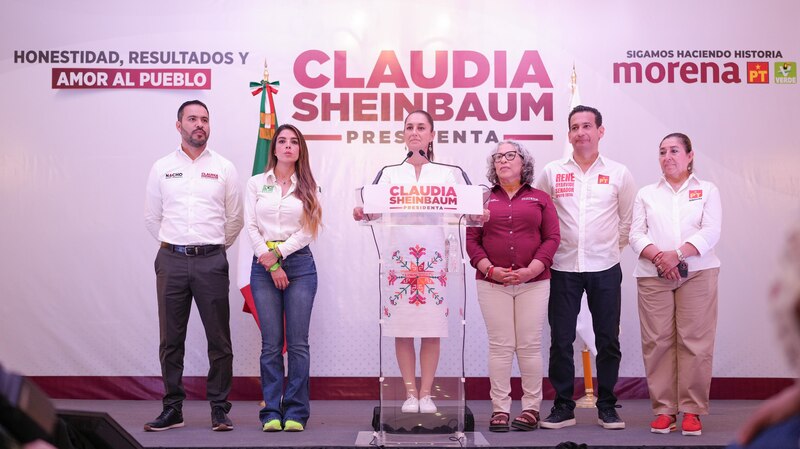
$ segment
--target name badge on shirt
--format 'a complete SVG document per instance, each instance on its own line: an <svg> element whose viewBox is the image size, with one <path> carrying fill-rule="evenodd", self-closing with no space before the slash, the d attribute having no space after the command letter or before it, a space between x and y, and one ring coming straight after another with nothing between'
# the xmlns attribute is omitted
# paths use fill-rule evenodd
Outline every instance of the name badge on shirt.
<svg viewBox="0 0 800 449"><path fill-rule="evenodd" d="M272 193L274 189L275 186L273 185L264 185L262 188L262 193Z"/></svg>
<svg viewBox="0 0 800 449"><path fill-rule="evenodd" d="M689 200L692 201L698 200L702 199L703 194L703 190L689 190Z"/></svg>
<svg viewBox="0 0 800 449"><path fill-rule="evenodd" d="M609 176L605 175L598 175L598 184L609 184L610 178Z"/></svg>
<svg viewBox="0 0 800 449"><path fill-rule="evenodd" d="M558 173L555 177L555 182L553 186L553 193L555 194L554 198L568 197L572 197L574 195L575 181L575 177L574 173Z"/></svg>

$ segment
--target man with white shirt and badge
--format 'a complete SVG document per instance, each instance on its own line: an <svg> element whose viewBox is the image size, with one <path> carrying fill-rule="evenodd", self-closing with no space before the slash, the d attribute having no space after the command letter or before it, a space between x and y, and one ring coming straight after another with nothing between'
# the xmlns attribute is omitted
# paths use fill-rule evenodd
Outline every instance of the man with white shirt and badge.
<svg viewBox="0 0 800 449"><path fill-rule="evenodd" d="M155 263L160 334L159 354L165 390L162 413L154 420L145 424L145 431L160 431L183 426L182 403L186 396L182 381L186 334L193 297L197 306L205 331L208 344L209 369L207 381L207 397L211 405L212 429L216 431L233 430L233 424L227 415L232 405L227 399L232 385L232 350L229 320L229 279L226 249L233 244L243 225L242 203L238 183L238 174L232 163L207 147L210 131L209 114L206 105L198 100L184 102L178 109L176 127L181 136L181 146L156 162L151 169L146 189L145 224L150 233L161 242Z"/></svg>
<svg viewBox="0 0 800 449"><path fill-rule="evenodd" d="M573 344L576 336L576 326L582 295L586 293L596 338L598 390L598 423L606 429L625 429L625 424L616 411L617 399L613 391L618 378L621 355L619 336L622 273L620 267L620 251L627 245L632 217L632 206L637 191L632 175L625 166L600 155L599 142L603 135L602 116L596 108L579 105L569 113L569 140L573 147L572 156L548 163L538 178L535 187L551 195L558 214L562 238L551 268L551 288L548 315L551 332L549 379L557 394L550 415L540 423L541 428L554 429L575 425Z"/></svg>

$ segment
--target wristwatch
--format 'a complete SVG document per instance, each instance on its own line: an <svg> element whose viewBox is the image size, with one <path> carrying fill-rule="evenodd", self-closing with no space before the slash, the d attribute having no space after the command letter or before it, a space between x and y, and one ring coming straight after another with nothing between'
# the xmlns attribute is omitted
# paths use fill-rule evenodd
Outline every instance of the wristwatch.
<svg viewBox="0 0 800 449"><path fill-rule="evenodd" d="M675 250L680 262L685 262L685 258L683 254L679 248Z"/></svg>

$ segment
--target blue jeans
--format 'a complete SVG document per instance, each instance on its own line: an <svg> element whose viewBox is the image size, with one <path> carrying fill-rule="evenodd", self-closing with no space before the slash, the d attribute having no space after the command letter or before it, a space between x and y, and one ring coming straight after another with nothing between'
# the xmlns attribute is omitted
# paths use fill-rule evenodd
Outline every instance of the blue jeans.
<svg viewBox="0 0 800 449"><path fill-rule="evenodd" d="M314 299L317 289L317 273L311 250L306 246L284 259L281 264L289 280L289 285L283 292L275 287L271 275L254 257L251 269L251 289L260 324L262 339L262 350L260 358L261 380L265 405L258 415L262 424L274 419L298 421L305 426L310 414L309 389L310 356L308 339L310 321ZM288 356L288 379L284 392L284 367L282 351L285 331Z"/></svg>

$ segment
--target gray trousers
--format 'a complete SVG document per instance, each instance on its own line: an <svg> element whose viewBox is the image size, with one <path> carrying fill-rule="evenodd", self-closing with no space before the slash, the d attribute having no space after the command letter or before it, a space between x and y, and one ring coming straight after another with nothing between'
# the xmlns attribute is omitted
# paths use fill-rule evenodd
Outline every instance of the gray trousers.
<svg viewBox="0 0 800 449"><path fill-rule="evenodd" d="M230 316L229 301L229 267L225 251L222 247L205 255L189 256L160 247L155 261L160 335L159 355L165 389L163 405L181 410L186 395L182 381L187 328L193 297L197 306L207 339L209 364L206 395L212 406L222 406L229 412L231 405L227 400L232 384L232 369L233 359L229 320Z"/></svg>

